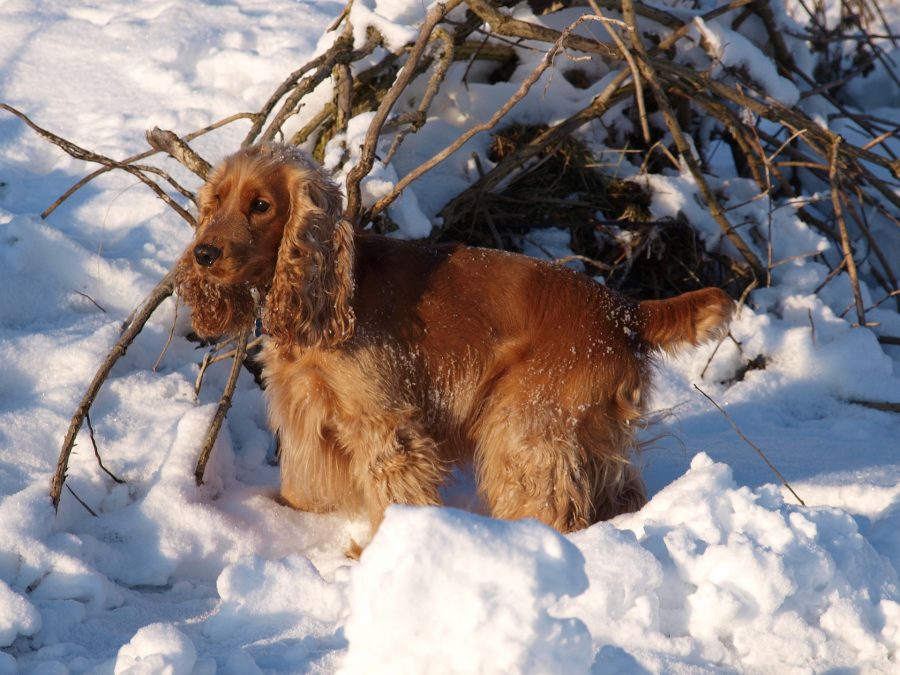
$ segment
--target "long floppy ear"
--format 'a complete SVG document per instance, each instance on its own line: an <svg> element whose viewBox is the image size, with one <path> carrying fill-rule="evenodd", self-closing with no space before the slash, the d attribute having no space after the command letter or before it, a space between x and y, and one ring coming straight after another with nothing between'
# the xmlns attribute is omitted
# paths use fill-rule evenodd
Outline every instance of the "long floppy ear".
<svg viewBox="0 0 900 675"><path fill-rule="evenodd" d="M281 241L272 285L267 295L264 323L266 330L280 347L294 344L307 347L333 347L350 338L354 333L355 317L352 306L353 292L354 235L352 224L341 218L341 198L339 188L317 168L293 164L286 169L291 191L291 210Z"/></svg>
<svg viewBox="0 0 900 675"><path fill-rule="evenodd" d="M213 283L203 275L197 273L193 260L193 246L189 246L179 261L176 268L176 286L181 297L192 310L191 316L193 328L202 337L212 337L237 334L241 330L252 326L255 320L253 299L249 290L243 286L226 286Z"/></svg>

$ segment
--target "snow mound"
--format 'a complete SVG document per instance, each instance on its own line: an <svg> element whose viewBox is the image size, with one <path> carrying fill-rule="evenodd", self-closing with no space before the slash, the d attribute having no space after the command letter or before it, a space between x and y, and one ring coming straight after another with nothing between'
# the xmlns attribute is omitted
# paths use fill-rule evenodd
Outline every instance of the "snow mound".
<svg viewBox="0 0 900 675"><path fill-rule="evenodd" d="M323 624L337 622L344 615L342 589L340 585L326 583L309 560L300 556L292 556L280 561L268 561L258 557L225 568L217 581L217 588L221 601L217 613L206 621L203 630L206 635L216 640L242 635L262 635L287 623L298 626L308 617Z"/></svg>
<svg viewBox="0 0 900 675"><path fill-rule="evenodd" d="M115 664L114 675L154 675L164 673L168 675L191 675L197 660L196 650L191 640L182 632L170 624L157 623L148 625L140 629L129 642L120 649Z"/></svg>
<svg viewBox="0 0 900 675"><path fill-rule="evenodd" d="M383 673L585 673L590 663L590 639L583 622L556 614L553 610L560 597L578 595L587 589L583 557L567 539L535 521L503 522L451 509L400 507L390 507L375 539L364 552L359 566L352 572L349 619L344 630L350 644L342 673L372 673L375 666Z"/></svg>
<svg viewBox="0 0 900 675"><path fill-rule="evenodd" d="M801 94L793 83L779 75L773 62L766 58L759 49L748 39L739 33L715 23L708 23L699 17L694 17L694 24L719 63L716 74L723 68L735 68L742 67L747 69L752 79L759 83L764 91L787 106L796 105Z"/></svg>
<svg viewBox="0 0 900 675"><path fill-rule="evenodd" d="M0 580L0 646L9 646L18 635L32 635L41 627L41 617L37 610L26 598L12 590L6 583Z"/></svg>

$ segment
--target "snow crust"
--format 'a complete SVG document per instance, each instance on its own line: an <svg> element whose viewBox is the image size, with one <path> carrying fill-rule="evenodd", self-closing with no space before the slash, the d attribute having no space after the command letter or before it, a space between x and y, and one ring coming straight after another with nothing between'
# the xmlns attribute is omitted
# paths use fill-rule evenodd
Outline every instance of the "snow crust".
<svg viewBox="0 0 900 675"><path fill-rule="evenodd" d="M851 327L849 280L841 274L816 293L829 272L810 252L835 253L788 208L776 209L750 182L737 177L727 153L715 156L715 188L743 230L773 234L774 285L754 292L731 329L734 339L661 360L651 406L659 420L645 432L644 473L652 499L643 510L565 537L535 522L503 522L451 508L393 507L358 563L343 555L350 541L365 538L366 522L290 511L273 501L278 479L261 394L244 372L201 488L192 479L196 454L227 374L228 364L212 367L198 400L192 392L200 355L186 340L187 318L167 300L114 370L91 411L96 443L106 466L128 482L118 485L98 468L87 429L79 433L66 484L98 514L91 516L67 491L56 514L46 495L68 419L131 309L146 295L191 239L189 228L133 178L113 172L91 183L44 222L39 213L88 170L6 115L0 119L0 673L512 673L897 672L900 655L900 425L897 416L854 405L852 399L900 401L899 348L879 344L877 335L900 335L900 318L888 302L868 313L874 329ZM186 133L240 110L257 110L284 76L335 39L325 31L344 5L322 0L236 0L229 3L9 0L0 8L0 97L56 133L119 158L144 149L143 132L154 125ZM541 56L526 57L509 83L488 84L479 73L433 103L432 121L362 185L368 203L504 102ZM411 189L389 211L403 238L426 235L447 197L478 178L472 152L482 155L491 139L483 133ZM759 34L736 35L715 21L701 26L724 66L748 68L768 95L828 118L817 97L802 100L763 63ZM606 83L609 68L597 59L581 64L596 80L584 91L570 86L557 63L513 111L513 119L528 123L560 118L585 105ZM619 170L653 189L653 217L685 215L703 232L707 246L727 248L686 171L643 177L626 161ZM353 11L357 30L371 20L397 46L428 7L412 0L356 0ZM859 86L853 105L890 118L900 105L886 73L877 67ZM790 481L807 506L799 504L692 385L710 393ZM237 124L194 142L206 157L220 158L236 148L248 128ZM598 150L630 124L612 109L583 139ZM356 152L367 121L360 116L327 149L326 165L335 166L341 151ZM565 232L550 229L531 238L531 255L566 254ZM462 475L449 502L473 502L470 477ZM756 356L766 364L733 381L738 370ZM788 42L802 68L810 57L792 37ZM172 174L194 189L197 181L170 161ZM710 56L700 47L688 56L708 66ZM867 306L880 299L877 289L862 288ZM299 129L310 112L304 108L289 124ZM466 65L455 64L447 77L461 79ZM173 321L177 337L164 350Z"/></svg>

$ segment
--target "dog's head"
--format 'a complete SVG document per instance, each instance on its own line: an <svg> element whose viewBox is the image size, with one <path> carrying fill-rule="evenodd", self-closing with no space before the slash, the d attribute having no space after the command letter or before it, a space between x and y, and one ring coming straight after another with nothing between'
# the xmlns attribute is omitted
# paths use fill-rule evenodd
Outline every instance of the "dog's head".
<svg viewBox="0 0 900 675"><path fill-rule="evenodd" d="M259 144L239 151L222 162L199 192L199 223L194 239L178 263L178 291L192 310L193 327L203 336L231 335L251 326L255 318L254 289L265 302L263 317L266 331L281 345L324 346L336 345L353 334L354 320L352 308L353 236L352 226L341 218L341 194L336 184L297 148L276 144Z"/></svg>

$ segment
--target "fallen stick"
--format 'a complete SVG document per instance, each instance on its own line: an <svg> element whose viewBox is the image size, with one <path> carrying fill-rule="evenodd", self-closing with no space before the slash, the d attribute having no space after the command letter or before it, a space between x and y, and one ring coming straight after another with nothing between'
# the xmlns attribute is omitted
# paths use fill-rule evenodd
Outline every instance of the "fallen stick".
<svg viewBox="0 0 900 675"><path fill-rule="evenodd" d="M799 496L790 485L784 477L770 461L759 447L743 434L737 425L724 409L721 408L708 394L694 383L693 387L714 405L730 424L739 437L752 447L760 456L767 465L780 480L782 484L786 487L802 506L807 505Z"/></svg>

